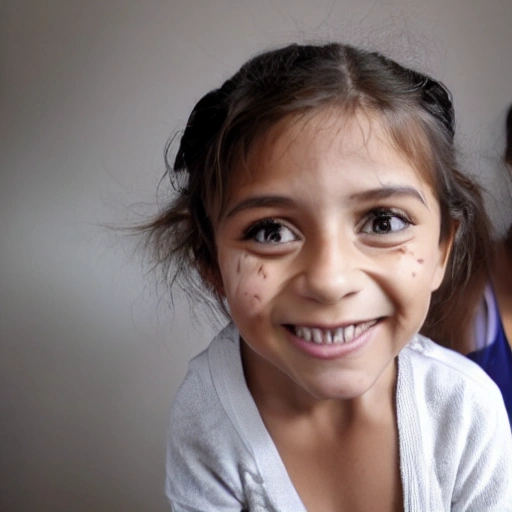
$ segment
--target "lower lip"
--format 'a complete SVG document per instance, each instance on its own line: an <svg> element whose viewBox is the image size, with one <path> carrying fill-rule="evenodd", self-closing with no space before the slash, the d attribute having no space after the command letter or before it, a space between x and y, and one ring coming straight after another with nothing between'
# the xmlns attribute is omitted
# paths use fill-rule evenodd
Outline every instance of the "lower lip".
<svg viewBox="0 0 512 512"><path fill-rule="evenodd" d="M291 331L285 328L293 345L303 352L312 357L325 360L337 359L355 355L366 348L370 343L374 333L375 328L380 325L381 321L377 323L349 342L345 343L319 344L307 341L294 335Z"/></svg>

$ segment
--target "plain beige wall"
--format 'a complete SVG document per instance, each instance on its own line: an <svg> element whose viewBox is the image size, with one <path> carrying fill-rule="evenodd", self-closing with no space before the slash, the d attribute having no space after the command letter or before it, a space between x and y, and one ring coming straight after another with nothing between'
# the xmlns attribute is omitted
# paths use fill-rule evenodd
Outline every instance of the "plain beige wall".
<svg viewBox="0 0 512 512"><path fill-rule="evenodd" d="M173 319L154 282L134 252L136 242L99 226L105 223L121 224L153 211L156 187L163 171L162 152L167 136L182 127L194 102L236 69L250 55L271 45L297 40L339 39L381 49L410 64L417 63L443 80L454 91L460 139L472 172L485 172L484 183L493 189L497 199L488 198L488 205L499 227L509 220L511 205L499 174L498 157L503 148L502 128L506 107L512 100L512 2L508 0L257 0L44 0L0 0L0 302L0 509L6 512L35 511L157 512L167 510L163 492L166 419L169 403L185 372L188 359L202 349L215 328L190 320L186 301L179 295Z"/></svg>

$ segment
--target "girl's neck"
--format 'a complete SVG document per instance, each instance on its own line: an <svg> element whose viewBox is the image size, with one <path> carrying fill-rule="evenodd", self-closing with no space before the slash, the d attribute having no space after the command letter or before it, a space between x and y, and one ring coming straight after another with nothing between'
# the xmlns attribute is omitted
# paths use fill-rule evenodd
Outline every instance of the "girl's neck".
<svg viewBox="0 0 512 512"><path fill-rule="evenodd" d="M403 511L403 493L400 472L399 442L395 400L396 392L397 366L396 360L387 367L374 384L364 395L348 400L337 399L317 400L286 381L289 377L264 370L266 361L248 357L244 368L247 382L263 421L276 447L293 485L307 510L313 512L328 512L342 510L364 510ZM251 349L242 342L242 355Z"/></svg>
<svg viewBox="0 0 512 512"><path fill-rule="evenodd" d="M323 423L340 428L349 428L357 425L361 422L371 422L395 415L395 407L397 372L397 364L396 360L380 375L374 385L363 395L349 399L334 399L320 400L310 395L298 386L290 385L290 378L283 373L269 372L265 367L270 363L252 352L251 357L247 357L247 352L252 350L242 341L241 345L245 376L248 387L263 418L270 416L279 417L285 422L293 419Z"/></svg>

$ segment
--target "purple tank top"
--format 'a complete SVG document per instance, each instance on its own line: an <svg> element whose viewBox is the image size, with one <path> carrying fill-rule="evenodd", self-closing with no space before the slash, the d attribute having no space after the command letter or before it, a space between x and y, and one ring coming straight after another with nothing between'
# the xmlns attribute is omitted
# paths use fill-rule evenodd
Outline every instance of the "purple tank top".
<svg viewBox="0 0 512 512"><path fill-rule="evenodd" d="M503 326L496 306L496 310L498 321L498 326L495 338L489 345L468 355L469 358L481 366L495 382L502 392L511 425L512 427L512 350L507 340Z"/></svg>

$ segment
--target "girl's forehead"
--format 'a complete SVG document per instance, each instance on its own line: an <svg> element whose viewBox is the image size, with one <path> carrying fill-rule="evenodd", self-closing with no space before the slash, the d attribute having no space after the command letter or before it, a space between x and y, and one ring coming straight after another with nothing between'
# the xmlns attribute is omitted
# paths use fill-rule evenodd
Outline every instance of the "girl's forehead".
<svg viewBox="0 0 512 512"><path fill-rule="evenodd" d="M261 184L266 180L272 180L272 169L291 157L290 163L313 164L315 158L323 158L328 152L333 162L338 155L357 154L381 163L398 162L400 166L408 169L408 173L422 189L428 189L438 203L439 197L437 190L437 177L434 168L432 153L427 137L418 124L412 121L394 131L392 122L378 113L361 109L351 110L336 105L303 113L291 114L277 121L247 144L239 145L238 155L226 169L224 194L221 201L211 210L213 219L218 222L234 198L257 182Z"/></svg>
<svg viewBox="0 0 512 512"><path fill-rule="evenodd" d="M253 142L242 162L235 166L232 184L237 188L253 181L261 178L261 170L269 166L277 165L284 160L291 159L306 165L320 159L335 159L341 157L360 158L381 163L401 161L416 172L419 180L431 186L432 182L431 170L426 170L421 158L414 162L392 138L383 119L376 114L359 110L351 113L341 108L333 107L286 117L273 125ZM424 137L417 133L418 143L424 143ZM406 135L411 138L411 132Z"/></svg>

